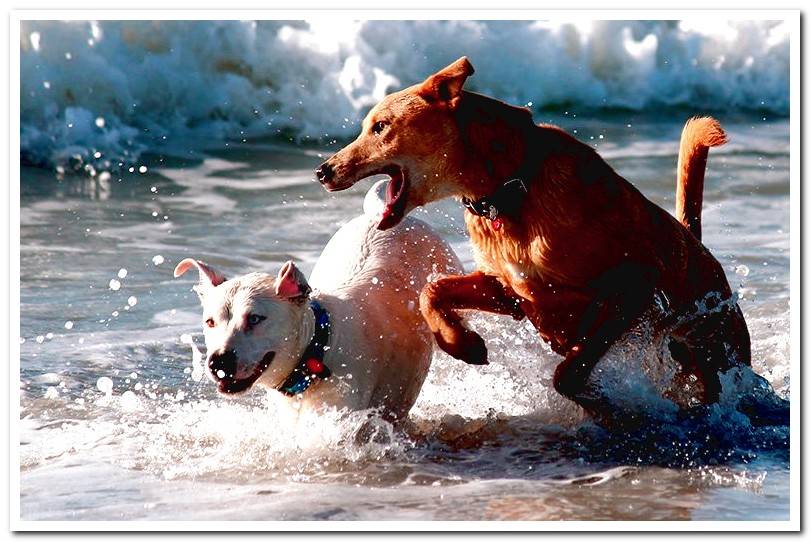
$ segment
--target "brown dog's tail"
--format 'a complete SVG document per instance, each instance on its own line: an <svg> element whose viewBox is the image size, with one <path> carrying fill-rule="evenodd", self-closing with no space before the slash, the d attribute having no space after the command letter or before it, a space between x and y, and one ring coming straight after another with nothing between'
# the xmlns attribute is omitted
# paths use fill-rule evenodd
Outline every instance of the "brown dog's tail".
<svg viewBox="0 0 811 542"><path fill-rule="evenodd" d="M676 209L676 218L686 227L690 230L697 239L701 240L701 216L703 197L704 178L709 147L722 146L727 140L726 135L718 121L711 117L695 117L688 120L684 127L681 137L677 170Z"/></svg>

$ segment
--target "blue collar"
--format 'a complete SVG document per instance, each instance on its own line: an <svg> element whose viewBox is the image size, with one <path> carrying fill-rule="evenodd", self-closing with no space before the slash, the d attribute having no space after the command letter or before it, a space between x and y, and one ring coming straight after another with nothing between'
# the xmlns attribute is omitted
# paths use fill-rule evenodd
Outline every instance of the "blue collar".
<svg viewBox="0 0 811 542"><path fill-rule="evenodd" d="M315 330L312 338L301 356L298 364L277 390L288 396L295 396L303 393L318 379L325 379L331 377L331 371L323 362L326 348L329 342L331 325L328 313L316 300L310 300L310 305L315 317Z"/></svg>

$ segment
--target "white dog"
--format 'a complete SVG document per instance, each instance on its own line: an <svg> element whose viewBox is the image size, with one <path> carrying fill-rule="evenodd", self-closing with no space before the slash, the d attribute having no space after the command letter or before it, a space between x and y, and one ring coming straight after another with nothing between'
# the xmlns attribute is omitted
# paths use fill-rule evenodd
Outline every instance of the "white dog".
<svg viewBox="0 0 811 542"><path fill-rule="evenodd" d="M331 407L357 409L380 407L385 415L395 418L405 415L414 403L429 369L434 339L419 311L419 295L426 282L435 275L460 273L463 267L450 247L424 222L407 217L397 227L382 232L377 227L388 181L379 181L366 195L363 214L342 227L325 247L310 277L314 291L292 261L284 264L276 277L262 273L252 273L228 280L205 263L186 258L175 267L175 278L196 266L201 280L195 288L203 306L208 373L222 394L241 393L256 385L278 391L307 408Z"/></svg>

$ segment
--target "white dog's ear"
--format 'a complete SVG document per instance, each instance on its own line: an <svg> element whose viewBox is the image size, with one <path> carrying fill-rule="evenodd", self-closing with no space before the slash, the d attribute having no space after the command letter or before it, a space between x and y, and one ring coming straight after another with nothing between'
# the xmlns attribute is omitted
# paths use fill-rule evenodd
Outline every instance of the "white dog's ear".
<svg viewBox="0 0 811 542"><path fill-rule="evenodd" d="M199 284L193 288L200 295L206 288L218 286L227 280L227 278L203 262L190 258L186 258L177 264L174 270L174 277L176 278L181 276L192 267L196 267L199 273Z"/></svg>
<svg viewBox="0 0 811 542"><path fill-rule="evenodd" d="M428 77L421 85L421 94L429 101L434 101L447 104L451 109L455 108L461 95L462 89L467 78L474 73L474 69L472 65L466 57L462 57L436 73Z"/></svg>
<svg viewBox="0 0 811 542"><path fill-rule="evenodd" d="M311 289L304 276L292 261L287 261L280 270L277 277L275 291L278 296L289 299L304 298L309 295Z"/></svg>

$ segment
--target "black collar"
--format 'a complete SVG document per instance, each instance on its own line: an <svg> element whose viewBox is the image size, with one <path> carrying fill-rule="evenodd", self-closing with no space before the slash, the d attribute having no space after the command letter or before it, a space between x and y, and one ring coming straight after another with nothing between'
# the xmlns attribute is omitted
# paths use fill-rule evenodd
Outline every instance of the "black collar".
<svg viewBox="0 0 811 542"><path fill-rule="evenodd" d="M288 396L295 396L303 393L318 379L325 379L331 377L331 371L323 362L326 348L329 342L331 325L328 313L316 300L310 300L310 305L315 317L315 330L312 338L301 356L298 364L277 390Z"/></svg>
<svg viewBox="0 0 811 542"><path fill-rule="evenodd" d="M502 227L503 217L517 218L529 189L529 183L537 172L539 159L539 144L528 133L525 138L526 143L525 154L522 162L509 178L490 195L476 200L464 197L461 202L472 214L489 219L494 229L498 230Z"/></svg>
<svg viewBox="0 0 811 542"><path fill-rule="evenodd" d="M515 177L507 181L489 196L474 200L464 197L461 202L469 211L475 215L487 218L492 222L495 229L500 229L502 216L509 216L516 217L528 191L528 187L523 179L519 177Z"/></svg>

